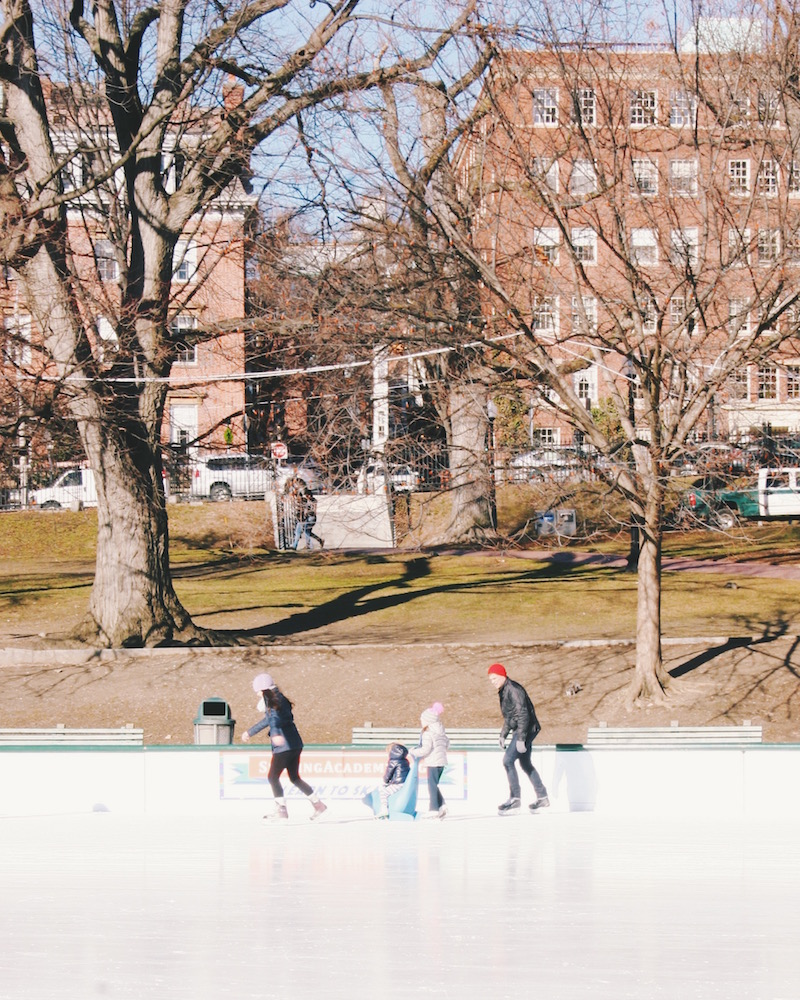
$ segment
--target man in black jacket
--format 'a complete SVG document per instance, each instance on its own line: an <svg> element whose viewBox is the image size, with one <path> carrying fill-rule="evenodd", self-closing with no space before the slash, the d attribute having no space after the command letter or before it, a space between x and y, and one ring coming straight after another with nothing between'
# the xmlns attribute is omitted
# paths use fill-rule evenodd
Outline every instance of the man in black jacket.
<svg viewBox="0 0 800 1000"><path fill-rule="evenodd" d="M503 762L509 780L509 799L498 807L501 816L520 809L520 784L516 766L517 760L533 786L538 799L528 807L533 811L550 806L547 791L531 760L532 743L540 729L532 701L523 686L509 678L503 665L496 663L488 668L489 680L498 692L501 711L504 721L499 740L500 746L505 750ZM510 733L513 737L506 748L505 741Z"/></svg>

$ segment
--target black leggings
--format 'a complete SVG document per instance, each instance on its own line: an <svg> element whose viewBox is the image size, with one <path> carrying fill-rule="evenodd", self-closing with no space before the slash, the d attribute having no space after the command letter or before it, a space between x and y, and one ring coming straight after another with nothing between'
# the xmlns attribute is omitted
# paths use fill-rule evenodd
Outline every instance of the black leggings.
<svg viewBox="0 0 800 1000"><path fill-rule="evenodd" d="M283 797L283 789L279 779L285 769L291 782L307 797L313 793L313 788L299 776L299 765L302 748L274 753L273 751L268 778L274 797L279 798Z"/></svg>

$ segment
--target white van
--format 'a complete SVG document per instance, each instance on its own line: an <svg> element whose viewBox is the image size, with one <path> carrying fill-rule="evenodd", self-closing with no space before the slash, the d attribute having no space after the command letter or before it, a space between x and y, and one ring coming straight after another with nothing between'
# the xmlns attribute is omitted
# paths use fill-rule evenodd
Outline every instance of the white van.
<svg viewBox="0 0 800 1000"><path fill-rule="evenodd" d="M72 468L61 473L51 485L29 492L29 502L31 507L43 510L74 509L97 506L97 495L93 470L86 468Z"/></svg>

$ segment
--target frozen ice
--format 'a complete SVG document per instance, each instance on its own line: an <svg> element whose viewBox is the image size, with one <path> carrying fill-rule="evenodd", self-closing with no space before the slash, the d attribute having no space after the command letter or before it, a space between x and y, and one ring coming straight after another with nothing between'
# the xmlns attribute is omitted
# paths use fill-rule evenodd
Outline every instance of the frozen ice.
<svg viewBox="0 0 800 1000"><path fill-rule="evenodd" d="M286 823L239 816L206 818L124 817L113 813L0 819L0 996L5 1000L201 1000L264 997L391 1000L410 998L581 1000L795 1000L800 994L798 822L609 819L590 813L449 817L442 822L390 823L337 817L333 806L318 823L310 823L300 803Z"/></svg>

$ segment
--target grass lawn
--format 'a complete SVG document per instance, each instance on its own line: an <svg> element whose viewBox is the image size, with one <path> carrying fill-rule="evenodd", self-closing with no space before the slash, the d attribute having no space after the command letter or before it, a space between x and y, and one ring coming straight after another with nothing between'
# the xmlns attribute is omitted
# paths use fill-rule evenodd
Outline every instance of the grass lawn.
<svg viewBox="0 0 800 1000"><path fill-rule="evenodd" d="M198 624L225 630L245 630L291 642L487 642L500 637L509 642L580 638L631 638L635 628L636 576L599 564L563 566L509 552L442 554L420 551L353 555L342 553L278 553L268 548L272 536L262 503L170 507L171 556L177 593ZM96 523L94 511L3 514L0 553L5 568L0 585L0 641L21 642L26 636L69 631L85 612L92 579ZM800 582L778 579L685 572L664 572L663 631L665 636L736 635L797 630L800 625ZM711 531L666 536L665 556L698 556L708 560L755 559L778 562L797 557L800 535L794 527L778 525L725 536ZM613 539L592 539L575 548L620 555L628 548L625 532Z"/></svg>

